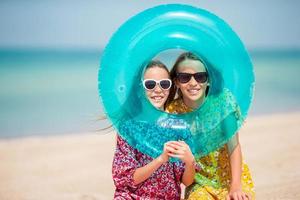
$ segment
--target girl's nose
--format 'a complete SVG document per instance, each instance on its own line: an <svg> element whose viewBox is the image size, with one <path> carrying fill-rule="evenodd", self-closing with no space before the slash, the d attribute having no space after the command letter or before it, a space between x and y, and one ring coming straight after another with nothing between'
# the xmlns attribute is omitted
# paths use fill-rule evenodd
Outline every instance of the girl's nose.
<svg viewBox="0 0 300 200"><path fill-rule="evenodd" d="M154 92L157 93L161 93L162 91L162 90L158 84L157 84L154 89Z"/></svg>
<svg viewBox="0 0 300 200"><path fill-rule="evenodd" d="M198 84L198 83L192 75L190 82L189 80L189 84L194 86Z"/></svg>

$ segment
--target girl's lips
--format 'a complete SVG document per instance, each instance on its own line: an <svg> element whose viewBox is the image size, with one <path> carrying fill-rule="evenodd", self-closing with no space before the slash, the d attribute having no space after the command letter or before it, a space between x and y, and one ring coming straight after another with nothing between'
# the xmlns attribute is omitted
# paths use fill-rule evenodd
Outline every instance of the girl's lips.
<svg viewBox="0 0 300 200"><path fill-rule="evenodd" d="M153 96L150 98L156 102L160 102L163 98L163 96Z"/></svg>
<svg viewBox="0 0 300 200"><path fill-rule="evenodd" d="M189 89L187 90L190 94L195 95L197 95L199 93L200 89L196 88L192 88L194 89Z"/></svg>

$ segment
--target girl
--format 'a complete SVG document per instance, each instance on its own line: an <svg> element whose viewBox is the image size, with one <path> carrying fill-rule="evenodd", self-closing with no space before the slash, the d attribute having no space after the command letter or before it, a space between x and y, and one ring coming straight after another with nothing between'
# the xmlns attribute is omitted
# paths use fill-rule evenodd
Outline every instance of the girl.
<svg viewBox="0 0 300 200"><path fill-rule="evenodd" d="M181 182L187 186L193 182L193 178L195 174L194 165L194 158L188 145L182 141L170 141L164 144L163 151L161 155L154 159L146 155L131 147L121 136L117 135L117 144L113 161L113 166L112 170L114 183L116 187L114 199L171 199L173 200L180 199L180 184ZM169 72L165 65L159 61L151 61L147 66L144 75L143 85L147 96L152 105L158 109L164 110L164 106L169 94L169 90L172 84L169 76ZM169 162L170 157L180 158L181 162Z"/></svg>
<svg viewBox="0 0 300 200"><path fill-rule="evenodd" d="M254 198L253 183L249 170L246 164L242 163L241 147L238 141L238 135L236 135L228 144L204 157L196 161L201 166L202 170L197 171L194 184L187 188L186 194L190 200L195 199L216 199L221 200L228 199L241 200ZM190 52L187 52L180 55L176 61L171 71L171 78L175 84L171 90L168 101L171 102L167 107L167 112L174 113L183 113L190 112L199 107L205 100L209 85L208 80L208 74L203 64L199 58ZM178 89L178 99L173 100L177 91Z"/></svg>

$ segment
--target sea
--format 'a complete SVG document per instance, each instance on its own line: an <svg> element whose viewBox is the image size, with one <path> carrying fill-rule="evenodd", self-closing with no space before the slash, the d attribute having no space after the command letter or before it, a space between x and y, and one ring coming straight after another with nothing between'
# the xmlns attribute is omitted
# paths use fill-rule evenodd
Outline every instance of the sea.
<svg viewBox="0 0 300 200"><path fill-rule="evenodd" d="M105 120L99 120L104 113L101 107L100 100L98 94L98 73L100 60L102 52L102 49L90 50L58 49L0 49L0 138L10 138L34 136L43 136L69 134L73 134L87 132L93 132L98 133L100 129L108 126L109 122ZM255 84L254 98L248 116L263 115L300 111L300 50L286 49L283 50L279 49L273 50L267 49L255 49L250 51L250 55L254 67L256 83ZM171 59L173 55L166 54L166 58L171 64Z"/></svg>

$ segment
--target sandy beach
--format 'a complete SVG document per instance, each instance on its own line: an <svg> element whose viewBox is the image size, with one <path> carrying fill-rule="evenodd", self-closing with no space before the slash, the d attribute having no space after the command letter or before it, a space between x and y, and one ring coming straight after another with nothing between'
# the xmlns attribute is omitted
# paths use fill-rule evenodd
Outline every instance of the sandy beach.
<svg viewBox="0 0 300 200"><path fill-rule="evenodd" d="M33 137L17 139L0 139L0 200L58 200L62 199L71 200L105 200L112 199L114 188L111 176L111 164L114 151L115 141L115 133L106 134L96 133L84 133L70 135L41 137ZM251 170L255 184L257 199L267 200L268 199L300 199L300 174L299 170L300 166L300 145L298 144L300 140L300 112L292 113L249 117L241 131L240 135L244 159L248 164Z"/></svg>

